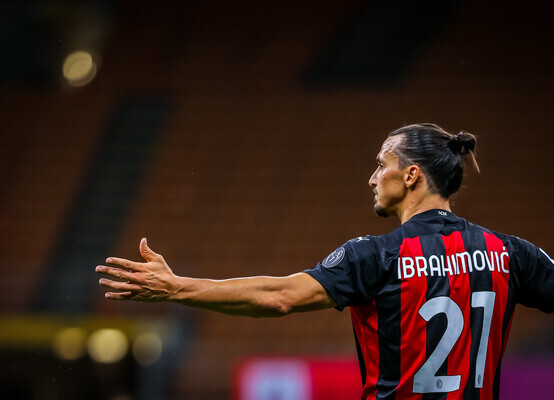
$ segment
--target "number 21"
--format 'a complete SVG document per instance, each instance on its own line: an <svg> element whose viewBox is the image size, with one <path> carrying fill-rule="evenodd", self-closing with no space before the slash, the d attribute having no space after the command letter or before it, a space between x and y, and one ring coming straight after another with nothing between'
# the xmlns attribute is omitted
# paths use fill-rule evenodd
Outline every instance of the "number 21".
<svg viewBox="0 0 554 400"><path fill-rule="evenodd" d="M437 346L427 360L414 376L413 393L434 393L451 392L460 389L461 375L436 376L437 371L444 362L457 341L463 330L464 322L463 314L460 308L453 300L446 296L440 296L429 300L420 307L419 314L427 321L439 313L445 313L447 320L447 327ZM496 293L489 291L473 292L471 299L471 307L476 308L480 307L484 308L482 331L476 359L475 388L482 388L488 342Z"/></svg>

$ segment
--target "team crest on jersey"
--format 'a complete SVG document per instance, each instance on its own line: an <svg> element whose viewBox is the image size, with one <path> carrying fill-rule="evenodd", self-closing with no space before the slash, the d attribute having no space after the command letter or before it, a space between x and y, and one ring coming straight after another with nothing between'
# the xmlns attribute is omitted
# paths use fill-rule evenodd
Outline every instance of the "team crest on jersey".
<svg viewBox="0 0 554 400"><path fill-rule="evenodd" d="M328 268L333 267L337 265L341 262L344 257L345 253L345 249L342 246L335 250L335 251L328 255L322 263L323 266Z"/></svg>

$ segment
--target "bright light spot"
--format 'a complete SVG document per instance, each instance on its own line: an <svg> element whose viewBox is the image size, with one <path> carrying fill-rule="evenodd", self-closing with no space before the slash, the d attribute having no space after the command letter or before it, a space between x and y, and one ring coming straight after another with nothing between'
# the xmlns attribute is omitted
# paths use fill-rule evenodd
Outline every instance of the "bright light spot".
<svg viewBox="0 0 554 400"><path fill-rule="evenodd" d="M97 72L97 68L92 56L90 53L83 51L76 51L67 56L63 64L63 75L71 86L80 87L90 83L94 78Z"/></svg>
<svg viewBox="0 0 554 400"><path fill-rule="evenodd" d="M115 363L122 359L125 355L128 349L128 342L124 333L117 329L99 329L90 335L88 342L88 350L91 357L96 361L100 363Z"/></svg>
<svg viewBox="0 0 554 400"><path fill-rule="evenodd" d="M153 333L143 333L136 339L133 345L133 353L135 358L140 365L145 366L151 365L157 362L161 355L163 346L160 338L157 334Z"/></svg>
<svg viewBox="0 0 554 400"><path fill-rule="evenodd" d="M61 330L54 336L52 344L53 351L60 359L67 360L74 360L78 359L84 355L86 347L86 333L82 328L75 327L71 328L66 328Z"/></svg>

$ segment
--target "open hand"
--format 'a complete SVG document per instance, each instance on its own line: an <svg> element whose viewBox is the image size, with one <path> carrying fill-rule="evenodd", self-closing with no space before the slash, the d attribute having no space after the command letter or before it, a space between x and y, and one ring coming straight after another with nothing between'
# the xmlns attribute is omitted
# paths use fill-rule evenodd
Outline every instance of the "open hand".
<svg viewBox="0 0 554 400"><path fill-rule="evenodd" d="M100 265L96 267L96 272L108 275L110 279L103 278L99 280L99 284L113 291L108 291L104 296L109 299L117 300L160 301L171 300L172 295L178 292L177 276L174 274L161 255L154 252L148 247L146 237L140 241L139 250L141 255L147 262L135 262L120 258L110 257L106 260L107 266Z"/></svg>

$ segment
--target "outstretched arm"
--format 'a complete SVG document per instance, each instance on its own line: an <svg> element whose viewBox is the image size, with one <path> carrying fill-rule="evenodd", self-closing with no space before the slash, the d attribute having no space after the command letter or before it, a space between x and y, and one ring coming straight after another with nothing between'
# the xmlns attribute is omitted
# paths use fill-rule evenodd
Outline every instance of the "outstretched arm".
<svg viewBox="0 0 554 400"><path fill-rule="evenodd" d="M142 239L139 246L140 253L146 262L135 262L119 258L111 257L106 260L107 266L97 266L96 271L108 275L110 279L102 278L99 283L111 290L105 294L106 298L116 300L161 301L172 301L189 306L207 309L227 314L257 317L274 317L286 315L290 313L316 310L330 308L336 305L321 284L305 273L299 273L283 277L271 277L261 276L220 280L198 279L178 276L174 274L161 255L157 254L148 247L146 239Z"/></svg>

